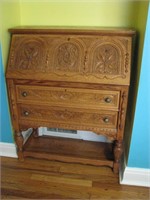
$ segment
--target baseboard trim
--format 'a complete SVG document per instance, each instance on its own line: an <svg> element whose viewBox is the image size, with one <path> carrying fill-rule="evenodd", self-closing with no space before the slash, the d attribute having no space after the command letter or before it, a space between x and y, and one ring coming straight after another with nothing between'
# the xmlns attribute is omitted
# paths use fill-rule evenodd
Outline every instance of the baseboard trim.
<svg viewBox="0 0 150 200"><path fill-rule="evenodd" d="M17 158L18 156L17 155L16 148L15 144L12 143L8 143L0 142L0 156L8 157L12 157Z"/></svg>
<svg viewBox="0 0 150 200"><path fill-rule="evenodd" d="M130 167L126 167L123 174L122 180L120 180L120 184L127 185L139 186L150 187L150 169L136 168Z"/></svg>

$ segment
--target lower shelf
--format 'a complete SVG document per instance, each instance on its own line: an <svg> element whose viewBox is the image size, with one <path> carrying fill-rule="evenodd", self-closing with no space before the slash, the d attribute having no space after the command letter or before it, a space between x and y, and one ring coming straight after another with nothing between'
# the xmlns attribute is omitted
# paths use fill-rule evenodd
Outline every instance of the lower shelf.
<svg viewBox="0 0 150 200"><path fill-rule="evenodd" d="M112 144L110 143L96 142L86 141L75 139L63 138L47 136L35 137L32 135L29 139L24 146L24 157L29 157L42 158L52 160L67 162L87 164L99 166L106 166L113 167L113 163Z"/></svg>

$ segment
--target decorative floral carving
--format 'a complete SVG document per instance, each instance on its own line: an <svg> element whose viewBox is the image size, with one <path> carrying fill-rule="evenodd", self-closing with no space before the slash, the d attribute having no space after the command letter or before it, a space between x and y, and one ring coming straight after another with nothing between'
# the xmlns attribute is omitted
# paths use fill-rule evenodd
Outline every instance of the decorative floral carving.
<svg viewBox="0 0 150 200"><path fill-rule="evenodd" d="M119 74L120 70L119 61L120 58L119 57L118 50L116 48L109 44L105 44L96 48L94 53L93 70L94 73L107 74L111 74L115 75Z"/></svg>
<svg viewBox="0 0 150 200"><path fill-rule="evenodd" d="M115 113L108 113L106 112L105 114L97 112L89 112L86 110L81 111L69 109L47 108L42 108L27 106L21 106L21 117L28 119L32 119L37 120L35 119L40 119L48 121L49 119L56 122L60 122L79 123L79 125L82 121L83 125L93 124L97 126L97 127L101 127L102 126L110 128L110 127L115 128L116 128L116 120L117 116L115 111ZM104 118L107 116L109 119L110 120L106 123L104 122Z"/></svg>
<svg viewBox="0 0 150 200"><path fill-rule="evenodd" d="M59 101L59 100L64 101L71 101L77 98L78 97L76 93L71 92L57 91L53 91L55 92L51 92L51 95L52 99Z"/></svg>
<svg viewBox="0 0 150 200"><path fill-rule="evenodd" d="M56 70L71 72L73 72L77 71L78 67L77 65L79 56L79 50L76 44L74 44L70 42L66 42L66 43L61 44L57 49L55 54L54 57L56 65Z"/></svg>
<svg viewBox="0 0 150 200"><path fill-rule="evenodd" d="M60 120L67 121L71 119L72 120L77 120L79 117L79 113L75 112L71 112L67 110L63 111L52 111L51 113L54 119L56 120Z"/></svg>
<svg viewBox="0 0 150 200"><path fill-rule="evenodd" d="M123 38L103 37L98 38L90 37L85 38L80 36L68 37L64 36L63 38L58 36L57 37L51 36L42 36L38 35L30 37L25 35L24 37L17 36L13 39L9 61L9 65L11 69L16 69L31 70L31 73L38 72L49 73L53 74L58 77L62 77L65 79L72 76L74 80L81 78L87 82L91 79L95 81L99 79L114 79L119 78L126 79L128 71L129 73L130 55L128 50L129 44L128 40Z"/></svg>
<svg viewBox="0 0 150 200"><path fill-rule="evenodd" d="M24 128L25 126L26 128L26 129L31 127L38 128L39 126L48 127L60 127L65 129L80 130L85 130L94 132L99 135L103 135L107 137L111 140L115 140L117 138L117 134L116 129L108 128L104 128L93 126L87 126L86 124L86 126L82 124L83 125L79 124L73 124L56 122L48 121L50 122L43 121L45 122L38 121L34 121L20 120L20 126Z"/></svg>
<svg viewBox="0 0 150 200"><path fill-rule="evenodd" d="M47 63L46 56L44 45L44 41L41 39L37 37L38 38L34 37L36 38L26 38L20 41L19 39L18 44L16 39L16 47L14 47L15 49L15 54L11 55L11 64L12 66L14 61L14 67L18 69L31 70L38 70L42 69L43 66L42 66L44 62Z"/></svg>
<svg viewBox="0 0 150 200"><path fill-rule="evenodd" d="M32 65L32 67L38 64L38 58L40 53L40 49L39 48L36 44L32 43L31 43L24 45L24 47L20 54L21 54L22 59L19 64L18 66L20 69L20 67L24 69L30 69L31 67Z"/></svg>

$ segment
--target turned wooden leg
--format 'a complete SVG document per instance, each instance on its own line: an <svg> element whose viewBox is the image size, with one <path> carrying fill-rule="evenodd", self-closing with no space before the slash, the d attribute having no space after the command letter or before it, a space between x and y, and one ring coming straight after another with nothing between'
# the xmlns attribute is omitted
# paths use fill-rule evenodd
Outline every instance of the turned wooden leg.
<svg viewBox="0 0 150 200"><path fill-rule="evenodd" d="M123 142L121 141L117 141L115 142L114 151L114 164L113 169L114 173L118 173L119 172L119 168L121 156L123 151Z"/></svg>
<svg viewBox="0 0 150 200"><path fill-rule="evenodd" d="M24 160L23 151L23 140L24 142L23 137L21 132L17 132L15 135L15 139L17 147L17 149L18 159L22 161Z"/></svg>

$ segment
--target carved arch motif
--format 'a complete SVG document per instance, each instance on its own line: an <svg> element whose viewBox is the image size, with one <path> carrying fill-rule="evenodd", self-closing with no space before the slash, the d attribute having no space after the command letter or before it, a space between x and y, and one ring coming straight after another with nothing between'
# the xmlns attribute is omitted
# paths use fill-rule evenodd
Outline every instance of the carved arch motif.
<svg viewBox="0 0 150 200"><path fill-rule="evenodd" d="M30 38L26 37L22 40L20 41L18 37L18 41L14 42L18 45L15 46L15 55L13 55L14 59L14 67L18 69L29 70L42 70L42 66L45 61L46 57L45 59L46 54L45 49L46 51L45 43L43 39L38 37L34 37Z"/></svg>
<svg viewBox="0 0 150 200"><path fill-rule="evenodd" d="M125 78L126 76L123 69L124 69L124 62L122 58L124 57L124 51L120 45L113 42L101 42L103 43L94 46L92 52L92 64L91 62L92 68L92 73L95 77L100 78L105 78L112 79L118 77L120 77Z"/></svg>
<svg viewBox="0 0 150 200"><path fill-rule="evenodd" d="M109 44L103 44L101 45L95 49L94 55L93 72L104 74L119 74L120 70L119 61L119 53L117 49L113 46Z"/></svg>
<svg viewBox="0 0 150 200"><path fill-rule="evenodd" d="M83 55L84 51L84 47L82 43L80 41L72 39L72 40L67 39L69 40L67 41L63 41L61 44L59 43L54 50L53 59L53 71L58 75L64 75L69 76L74 74L75 76L75 73L79 73L81 68Z"/></svg>

